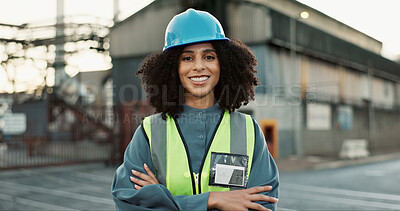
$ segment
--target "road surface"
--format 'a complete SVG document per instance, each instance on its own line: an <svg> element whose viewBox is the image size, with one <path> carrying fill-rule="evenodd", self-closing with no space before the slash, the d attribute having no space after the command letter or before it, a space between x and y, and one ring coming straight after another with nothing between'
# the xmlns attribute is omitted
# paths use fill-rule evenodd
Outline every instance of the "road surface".
<svg viewBox="0 0 400 211"><path fill-rule="evenodd" d="M400 159L382 162L377 163L323 170L314 170L299 172L281 173L280 178L280 194L278 207L282 210L400 210Z"/></svg>

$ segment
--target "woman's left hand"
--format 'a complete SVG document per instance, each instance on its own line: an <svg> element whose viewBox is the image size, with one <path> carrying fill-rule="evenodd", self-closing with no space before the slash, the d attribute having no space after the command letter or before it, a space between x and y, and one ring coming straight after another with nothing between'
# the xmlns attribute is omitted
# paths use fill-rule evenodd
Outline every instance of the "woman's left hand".
<svg viewBox="0 0 400 211"><path fill-rule="evenodd" d="M134 188L138 190L147 185L154 184L159 184L159 183L155 175L154 174L146 164L144 164L144 170L145 170L147 174L139 172L139 171L132 170L132 174L135 176L138 178L133 177L131 175L130 179L134 184L135 182ZM141 179L136 179L139 178Z"/></svg>

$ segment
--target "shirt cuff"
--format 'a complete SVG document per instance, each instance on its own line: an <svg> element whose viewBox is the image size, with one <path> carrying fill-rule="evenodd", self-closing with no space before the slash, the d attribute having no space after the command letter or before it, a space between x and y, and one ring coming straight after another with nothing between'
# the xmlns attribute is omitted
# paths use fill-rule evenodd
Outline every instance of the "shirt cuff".
<svg viewBox="0 0 400 211"><path fill-rule="evenodd" d="M207 210L208 200L209 196L209 192L204 193L195 195L188 196L187 201L187 210Z"/></svg>

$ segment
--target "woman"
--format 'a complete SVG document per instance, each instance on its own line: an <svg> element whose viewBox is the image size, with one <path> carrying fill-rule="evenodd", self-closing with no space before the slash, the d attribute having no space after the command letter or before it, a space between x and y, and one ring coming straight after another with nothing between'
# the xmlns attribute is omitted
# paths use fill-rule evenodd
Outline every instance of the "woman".
<svg viewBox="0 0 400 211"><path fill-rule="evenodd" d="M276 209L279 182L277 168L266 147L266 143L260 127L250 116L234 111L255 98L254 86L259 84L255 74L256 59L249 49L239 40L230 40L224 36L224 32L218 20L207 12L190 9L173 18L167 26L164 51L153 54L146 58L137 73L141 78L150 103L158 113L145 118L125 151L124 162L116 171L112 187L112 194L118 210L148 210L152 209L171 210L204 210L208 209L231 210L255 209L260 210Z"/></svg>

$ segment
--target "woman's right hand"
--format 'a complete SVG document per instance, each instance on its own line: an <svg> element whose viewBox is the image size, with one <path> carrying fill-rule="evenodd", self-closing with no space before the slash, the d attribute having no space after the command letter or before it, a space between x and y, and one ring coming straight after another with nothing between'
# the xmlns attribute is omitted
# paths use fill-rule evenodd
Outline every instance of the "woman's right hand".
<svg viewBox="0 0 400 211"><path fill-rule="evenodd" d="M254 202L255 201L263 201L267 202L276 203L278 199L264 195L259 193L268 191L272 190L272 186L261 186L257 187L253 187L248 189L238 190L223 192L210 192L209 197L207 208L208 209L231 210L246 210L250 209L257 210L270 210L263 206Z"/></svg>

